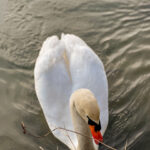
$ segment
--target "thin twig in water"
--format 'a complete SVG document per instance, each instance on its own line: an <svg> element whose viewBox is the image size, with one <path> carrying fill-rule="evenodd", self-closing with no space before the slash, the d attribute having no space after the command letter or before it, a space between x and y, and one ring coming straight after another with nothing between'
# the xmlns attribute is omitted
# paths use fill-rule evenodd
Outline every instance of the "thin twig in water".
<svg viewBox="0 0 150 150"><path fill-rule="evenodd" d="M59 127L56 128L51 131L54 132L56 130L66 130L66 131L78 134L89 139L93 139L93 138L82 134L76 131L74 131L67 129ZM113 150L118 150L104 143L97 140L97 141L106 147ZM96 139L95 138L95 140L96 140Z"/></svg>
<svg viewBox="0 0 150 150"><path fill-rule="evenodd" d="M66 131L66 135L69 139L75 150L76 150L76 148L74 144L69 135L67 130L64 131Z"/></svg>
<svg viewBox="0 0 150 150"><path fill-rule="evenodd" d="M23 128L23 133L26 134L26 128L22 120L21 124L22 130Z"/></svg>
<svg viewBox="0 0 150 150"><path fill-rule="evenodd" d="M56 130L63 130L73 133L78 134L84 137L89 139L93 139L96 140L96 139L93 138L85 135L76 131L71 130L60 127L55 128L52 130L51 131L51 132L50 131L48 132L42 136L35 135L30 133L31 132L27 132L27 130L23 122L21 122L21 126L23 130L23 133L26 134L27 134L34 137L39 138L45 137L49 135L52 131L53 132ZM112 150L118 150L102 142L97 140L99 143L100 143L106 147Z"/></svg>
<svg viewBox="0 0 150 150"><path fill-rule="evenodd" d="M23 133L26 134L27 134L34 137L39 138L45 137L49 135L51 132L50 131L43 135L44 136L35 135L27 131L26 127L25 126L23 120L21 123L22 130L23 128Z"/></svg>

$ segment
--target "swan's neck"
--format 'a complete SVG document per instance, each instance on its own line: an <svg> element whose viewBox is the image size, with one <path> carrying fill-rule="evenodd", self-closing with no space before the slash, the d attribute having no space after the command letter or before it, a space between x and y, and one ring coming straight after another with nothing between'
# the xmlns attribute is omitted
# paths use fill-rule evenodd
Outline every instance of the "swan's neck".
<svg viewBox="0 0 150 150"><path fill-rule="evenodd" d="M75 106L74 105L72 101L71 103L71 107L70 105L71 109L72 118L73 122L75 131L79 132L80 133L89 137L92 137L90 131L90 130L87 123L83 120L76 110ZM92 139L89 139L85 137L78 134L77 133L78 145L77 150L87 150L87 149L91 150L95 150Z"/></svg>

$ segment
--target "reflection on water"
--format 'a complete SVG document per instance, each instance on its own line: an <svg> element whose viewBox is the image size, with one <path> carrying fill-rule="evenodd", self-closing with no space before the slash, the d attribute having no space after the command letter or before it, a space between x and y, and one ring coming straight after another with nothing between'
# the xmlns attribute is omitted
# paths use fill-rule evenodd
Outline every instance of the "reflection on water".
<svg viewBox="0 0 150 150"><path fill-rule="evenodd" d="M150 4L148 0L141 1L137 0L130 0L123 2L118 0L92 1L85 0L79 1L68 1L36 0L12 0L1 0L0 3L0 92L0 121L0 144L1 149L14 150L33 150L38 149L40 145L45 149L56 149L57 145L61 149L68 149L51 135L45 138L38 139L28 136L22 134L19 121L23 121L33 133L44 134L48 129L34 90L33 72L34 64L42 43L45 38L54 34L60 35L61 32L76 34L82 38L90 45L103 61L106 69L109 83L109 99L110 119L108 128L104 137L105 143L122 150L127 140L128 145L128 149L141 150L149 150L150 146L150 116L150 101L148 100L150 96L150 60L149 62L150 54Z"/></svg>

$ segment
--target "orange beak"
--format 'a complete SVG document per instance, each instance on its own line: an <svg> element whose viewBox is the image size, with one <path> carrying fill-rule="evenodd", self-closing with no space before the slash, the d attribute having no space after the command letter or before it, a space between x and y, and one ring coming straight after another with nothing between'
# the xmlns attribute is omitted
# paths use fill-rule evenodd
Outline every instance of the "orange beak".
<svg viewBox="0 0 150 150"><path fill-rule="evenodd" d="M93 137L96 144L99 144L99 142L103 142L103 138L101 132L99 131L95 131L95 126L93 125L89 125L89 127L91 131Z"/></svg>

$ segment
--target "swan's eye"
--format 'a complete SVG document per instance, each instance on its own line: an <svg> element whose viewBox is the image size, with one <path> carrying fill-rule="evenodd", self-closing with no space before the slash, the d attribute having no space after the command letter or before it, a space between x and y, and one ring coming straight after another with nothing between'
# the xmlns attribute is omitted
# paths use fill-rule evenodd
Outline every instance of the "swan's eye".
<svg viewBox="0 0 150 150"><path fill-rule="evenodd" d="M100 121L98 125L96 123L95 127L95 131L100 131L101 130L101 126Z"/></svg>

